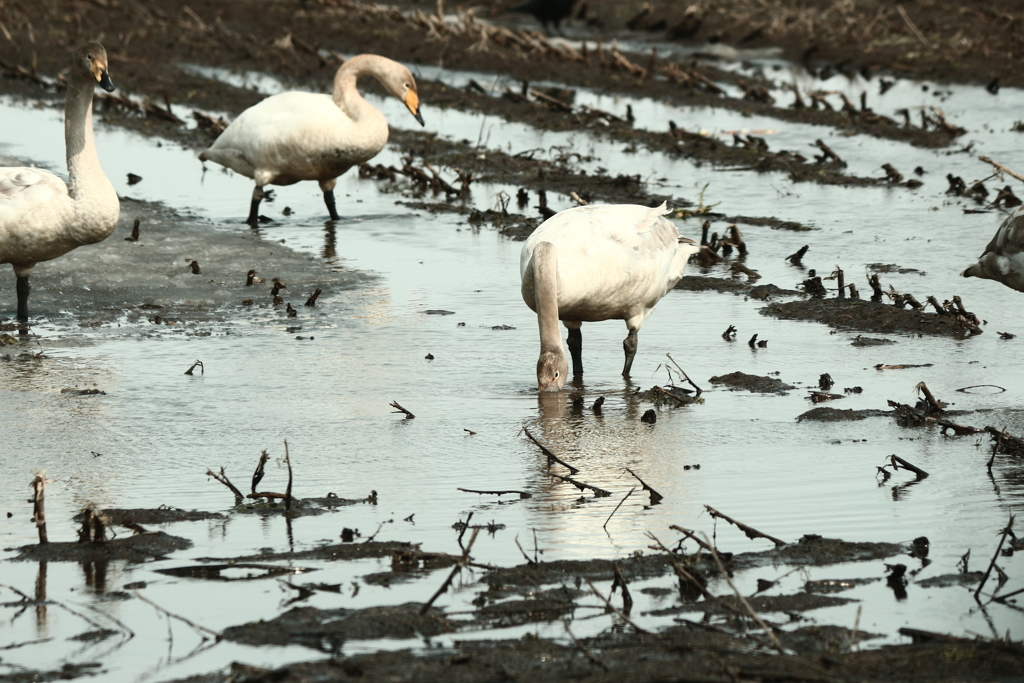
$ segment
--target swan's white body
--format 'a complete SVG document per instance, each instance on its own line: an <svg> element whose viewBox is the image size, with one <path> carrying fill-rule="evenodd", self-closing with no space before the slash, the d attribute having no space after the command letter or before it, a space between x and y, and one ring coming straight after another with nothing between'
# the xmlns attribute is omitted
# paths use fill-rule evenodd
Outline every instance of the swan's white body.
<svg viewBox="0 0 1024 683"><path fill-rule="evenodd" d="M109 90L114 89L106 73L106 54L101 45L93 43L82 48L72 65L65 108L65 130L69 185L49 171L27 167L0 168L0 263L11 263L18 279L18 318L27 318L28 277L36 263L54 259L80 246L101 241L110 235L117 223L120 206L116 192L100 166L94 143L91 111L94 87L99 83Z"/></svg>
<svg viewBox="0 0 1024 683"><path fill-rule="evenodd" d="M582 322L623 319L630 333L624 344L626 359L623 374L628 376L636 346L636 333L661 298L669 292L682 276L689 257L699 251L699 245L679 236L676 225L664 217L668 212L664 204L656 208L633 205L593 205L574 208L558 213L538 227L525 243L521 255L521 290L524 301L537 313L541 337L541 359L538 363L538 381L542 389L558 389L564 384L566 372L557 368L559 376L552 380L540 377L546 353L564 368L566 364L557 325L559 319L569 330L574 375L582 373L579 329Z"/></svg>
<svg viewBox="0 0 1024 683"><path fill-rule="evenodd" d="M373 75L394 95L402 100L422 125L415 81L407 68L389 59L376 55L358 55L345 62L336 73L332 96L301 92L287 92L272 96L242 112L218 138L212 146L200 154L200 160L211 160L255 180L255 188L248 222L256 222L258 205L266 184L288 185L305 180L318 180L332 219L337 219L333 194L337 178L353 166L371 159L383 149L388 139L388 125L384 115L359 94L356 85L359 76Z"/></svg>
<svg viewBox="0 0 1024 683"><path fill-rule="evenodd" d="M977 277L995 280L1011 288L1024 292L1024 206L1019 207L1003 222L979 259L960 274L964 277Z"/></svg>

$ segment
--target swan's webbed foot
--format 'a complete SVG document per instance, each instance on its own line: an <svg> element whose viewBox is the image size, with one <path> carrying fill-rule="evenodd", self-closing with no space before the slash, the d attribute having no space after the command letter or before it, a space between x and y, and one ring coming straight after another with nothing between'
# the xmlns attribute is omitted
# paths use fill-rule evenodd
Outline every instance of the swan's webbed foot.
<svg viewBox="0 0 1024 683"><path fill-rule="evenodd" d="M337 212L335 199L333 189L323 191L324 201L332 221L336 221L340 218Z"/></svg>
<svg viewBox="0 0 1024 683"><path fill-rule="evenodd" d="M638 344L637 339L637 330L630 330L627 337L623 343L623 347L625 354L625 362L622 374L625 377L629 377L633 360L634 360Z"/></svg>
<svg viewBox="0 0 1024 683"><path fill-rule="evenodd" d="M583 375L582 356L582 343L581 328L568 328L568 334L567 343L572 360L572 372L574 376Z"/></svg>

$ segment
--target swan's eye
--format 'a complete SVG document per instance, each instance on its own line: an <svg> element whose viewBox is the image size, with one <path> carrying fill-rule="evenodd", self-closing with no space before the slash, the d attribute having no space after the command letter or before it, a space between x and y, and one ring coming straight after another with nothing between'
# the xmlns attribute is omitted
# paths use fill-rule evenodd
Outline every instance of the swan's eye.
<svg viewBox="0 0 1024 683"><path fill-rule="evenodd" d="M560 375L560 372L558 371L555 372L555 376L556 380Z"/></svg>

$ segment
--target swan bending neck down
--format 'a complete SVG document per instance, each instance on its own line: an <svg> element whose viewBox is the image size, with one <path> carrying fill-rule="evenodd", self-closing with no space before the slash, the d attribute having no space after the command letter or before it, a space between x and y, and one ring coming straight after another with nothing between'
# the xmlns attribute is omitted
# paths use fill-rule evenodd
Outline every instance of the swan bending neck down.
<svg viewBox="0 0 1024 683"><path fill-rule="evenodd" d="M28 319L29 276L36 263L56 258L80 246L101 241L110 235L117 223L120 208L117 194L102 170L95 147L92 122L93 91L97 84L109 92L115 90L107 72L108 61L104 46L92 41L74 53L67 87L65 113L65 138L69 182L67 186L56 174L34 168L0 168L0 263L12 264L17 278L17 317L23 321Z"/></svg>
<svg viewBox="0 0 1024 683"><path fill-rule="evenodd" d="M1003 222L979 259L960 274L964 277L975 277L995 280L1011 288L1024 292L1024 206L1018 208Z"/></svg>
<svg viewBox="0 0 1024 683"><path fill-rule="evenodd" d="M255 226L260 220L258 210L267 184L290 185L303 180L318 180L331 220L339 219L334 194L337 179L353 166L370 160L382 150L388 139L388 124L383 114L360 95L357 88L357 79L362 76L373 76L394 96L403 102L419 123L423 125L415 79L405 66L379 55L363 54L348 59L335 74L332 97L307 92L287 92L269 97L241 113L217 139L213 145L199 155L201 161L211 160L255 180L247 223Z"/></svg>
<svg viewBox="0 0 1024 683"><path fill-rule="evenodd" d="M670 291L682 276L689 257L700 250L694 241L679 236L676 226L664 216L668 213L664 204L656 208L633 205L595 205L578 207L558 213L538 227L526 242L521 254L521 293L528 306L537 313L541 347L537 368L537 380L540 391L562 389L568 373L568 365L558 328L560 319L568 330L568 344L575 376L583 374L581 323L621 318L627 324L628 334L623 343L625 358L622 374L628 377L637 349L637 334L643 322L661 298Z"/></svg>

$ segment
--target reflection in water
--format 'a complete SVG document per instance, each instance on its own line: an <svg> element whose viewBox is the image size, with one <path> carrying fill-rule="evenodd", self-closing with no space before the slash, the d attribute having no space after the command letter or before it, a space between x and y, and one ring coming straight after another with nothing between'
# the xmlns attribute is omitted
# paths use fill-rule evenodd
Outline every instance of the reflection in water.
<svg viewBox="0 0 1024 683"><path fill-rule="evenodd" d="M286 534L289 548L289 552L294 552L294 539L292 523L292 519L298 515L290 511L286 511L284 515L286 526Z"/></svg>
<svg viewBox="0 0 1024 683"><path fill-rule="evenodd" d="M329 221L325 223L324 232L324 246L322 254L325 259L333 259L337 257L336 248L336 233L333 221Z"/></svg>
<svg viewBox="0 0 1024 683"><path fill-rule="evenodd" d="M35 610L37 623L36 628L38 635L44 637L48 634L47 605L47 562L40 562L35 584L35 594L36 606Z"/></svg>
<svg viewBox="0 0 1024 683"><path fill-rule="evenodd" d="M891 492L893 501L896 502L910 498L909 497L909 489L921 483L921 479L917 479L898 484L893 486Z"/></svg>
<svg viewBox="0 0 1024 683"><path fill-rule="evenodd" d="M85 585L90 588L97 594L101 594L106 592L108 561L104 559L94 562L85 562L81 563L85 581Z"/></svg>

